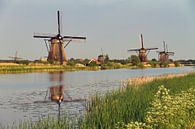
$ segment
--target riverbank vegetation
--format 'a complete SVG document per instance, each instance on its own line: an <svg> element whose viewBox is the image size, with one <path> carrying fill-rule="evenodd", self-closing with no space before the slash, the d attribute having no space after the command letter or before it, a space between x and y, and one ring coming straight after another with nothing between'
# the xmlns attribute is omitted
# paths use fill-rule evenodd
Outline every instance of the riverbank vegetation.
<svg viewBox="0 0 195 129"><path fill-rule="evenodd" d="M169 95L169 90L167 89L162 85L159 88L159 89L155 95L150 107L149 107L145 117L144 122L132 121L125 125L123 122L119 123L117 123L117 127L115 128L124 129L140 128L153 129L151 128L158 129L169 129L194 128L195 126L195 101L194 103L195 97L195 88L191 88L186 91L182 91L181 93L173 95Z"/></svg>
<svg viewBox="0 0 195 129"><path fill-rule="evenodd" d="M11 65L7 64L9 65L0 65L0 73L17 73L34 72L45 72L62 71L73 71L90 70L99 70L99 67L97 66L89 67L91 66L87 67L80 65L71 66L67 65L57 65L47 64L35 63L26 65L22 64L16 64L12 63Z"/></svg>
<svg viewBox="0 0 195 129"><path fill-rule="evenodd" d="M18 124L20 125L16 124L10 125L6 127L0 125L0 129L73 129L75 127L73 122L72 124L71 121L66 117L61 118L61 121L57 121L59 120L53 118L53 117L48 116L48 117L43 119L39 119L37 122L33 122L29 120L23 121Z"/></svg>
<svg viewBox="0 0 195 129"><path fill-rule="evenodd" d="M135 55L132 55L131 57L127 59L123 59L117 60L116 59L110 60L106 60L103 62L101 62L101 63L95 60L83 59L85 60L77 59L73 59L68 60L67 64L63 65L55 64L54 62L50 61L51 62L43 61L26 61L28 60L21 61L9 62L5 63L1 62L0 65L0 73L15 73L34 72L44 72L63 71L71 71L90 70L95 70L114 69L118 69L125 68L129 69L136 68L151 68L170 67L178 67L182 65L178 62L177 61L173 62L174 61L166 62L159 62L155 59L151 59L153 60L147 62L147 63L140 62L139 58Z"/></svg>
<svg viewBox="0 0 195 129"><path fill-rule="evenodd" d="M165 121L171 120L176 123L169 125L164 124L157 120L158 127L156 127L154 122L146 125L150 125L147 127L156 128L168 128L172 125L173 127L176 125L185 127L193 125L194 128L194 124L195 118L192 116L195 116L195 99L193 95L192 98L179 98L182 102L178 104L180 104L184 101L193 106L188 110L189 106L184 106L180 113L184 113L179 116L177 120L177 114L174 114L175 110L181 110L178 108L174 110L170 109L171 105L174 107L173 103L180 100L175 99L182 94L184 97L187 95L182 93L187 92L191 95L194 93L195 85L195 74L191 74L186 76L167 79L167 78L160 79L154 80L148 83L137 85L131 84L128 86L119 90L108 93L103 97L98 95L92 98L88 105L87 111L85 116L80 125L82 129L83 128L96 128L96 129L100 128L104 129L105 128L116 128L118 127L131 129L131 124L133 128L139 127L145 128L143 125L148 122L146 119L152 117L150 121L155 121L155 116L150 116L149 113L158 114L165 113L166 111L163 106L158 107L153 105L158 102L157 100L161 101L155 94L159 93L159 86L164 85L165 88L169 90L169 94L174 99L169 101L173 104L167 106L167 111L170 111ZM168 100L164 100L166 97L162 97L162 102ZM179 119L183 117L185 117L179 121L177 121ZM162 116L158 115L159 119ZM156 112L161 110L163 112ZM162 96L164 93L162 91ZM188 90L192 89L192 91Z"/></svg>
<svg viewBox="0 0 195 129"><path fill-rule="evenodd" d="M46 128L48 129L52 128L59 129L67 129L71 128L90 129L134 129L138 128L142 129L167 129L188 128L190 129L195 128L195 73L188 74L166 75L163 76L155 77L138 78L130 79L119 89L108 93L102 96L98 94L92 97L87 103L86 107L86 111L83 117L75 125L75 121L71 121L66 118L63 119L59 122L53 119L44 119L34 123L28 122L24 122L20 125L19 129L42 129Z"/></svg>

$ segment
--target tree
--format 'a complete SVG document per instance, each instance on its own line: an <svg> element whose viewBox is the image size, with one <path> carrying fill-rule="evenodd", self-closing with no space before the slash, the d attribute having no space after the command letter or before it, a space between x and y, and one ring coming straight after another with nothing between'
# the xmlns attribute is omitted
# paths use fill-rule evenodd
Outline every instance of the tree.
<svg viewBox="0 0 195 129"><path fill-rule="evenodd" d="M158 62L157 61L155 58L150 61L149 60L149 64L152 65L150 66L154 68L157 67Z"/></svg>
<svg viewBox="0 0 195 129"><path fill-rule="evenodd" d="M140 64L141 61L140 61L139 57L135 55L131 55L130 60L130 61L133 65L137 65L136 66Z"/></svg>

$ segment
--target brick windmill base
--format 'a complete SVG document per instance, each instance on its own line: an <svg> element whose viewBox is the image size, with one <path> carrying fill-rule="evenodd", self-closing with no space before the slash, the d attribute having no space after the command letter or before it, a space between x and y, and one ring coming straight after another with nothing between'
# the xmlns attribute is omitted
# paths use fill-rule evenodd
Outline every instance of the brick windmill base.
<svg viewBox="0 0 195 129"><path fill-rule="evenodd" d="M61 56L63 64L66 64L67 60L65 52L64 45L63 41L62 40L60 44L59 41L60 40L55 39L51 39L51 46L48 56L47 60L49 61L53 61L58 64L59 63L60 65L60 50L62 53L62 58ZM58 45L63 45L61 47Z"/></svg>

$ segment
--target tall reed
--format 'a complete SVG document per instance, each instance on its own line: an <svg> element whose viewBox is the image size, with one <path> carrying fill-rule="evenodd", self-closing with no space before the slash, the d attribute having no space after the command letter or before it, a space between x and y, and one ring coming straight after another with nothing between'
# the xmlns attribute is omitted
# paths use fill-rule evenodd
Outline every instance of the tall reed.
<svg viewBox="0 0 195 129"><path fill-rule="evenodd" d="M171 91L170 94L175 94L188 89L192 87L195 87L195 74L191 74L186 76L167 79L166 78L158 80L154 80L151 82L142 85L142 86L138 87L134 85L130 85L125 88L115 91L108 93L104 96L97 95L91 98L91 101L88 102L87 109L85 116L80 122L80 128L85 129L91 129L89 128L98 129L113 129L118 122L122 122L127 123L130 121L138 121L142 122L144 119L147 110L154 97L153 98L154 94L157 92L159 85L163 85Z"/></svg>

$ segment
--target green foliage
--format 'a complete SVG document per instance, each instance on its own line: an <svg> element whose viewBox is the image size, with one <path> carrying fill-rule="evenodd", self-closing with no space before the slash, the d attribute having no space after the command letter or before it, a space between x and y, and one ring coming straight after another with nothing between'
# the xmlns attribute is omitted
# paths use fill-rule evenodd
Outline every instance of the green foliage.
<svg viewBox="0 0 195 129"><path fill-rule="evenodd" d="M161 86L155 96L155 98L152 103L152 105L147 113L146 118L146 123L150 125L154 128L161 128L163 129L168 128L166 129L172 128L176 129L181 128L187 128L190 123L195 120L195 88L190 88L189 90L185 91L183 91L179 94L178 94L171 96L169 95L169 91L163 86Z"/></svg>
<svg viewBox="0 0 195 129"><path fill-rule="evenodd" d="M27 65L31 62L27 60L19 60L21 61L16 61L17 64L20 64Z"/></svg>
<svg viewBox="0 0 195 129"><path fill-rule="evenodd" d="M130 63L129 59L112 59L114 60L109 60L109 62L119 63L123 65L125 65L129 63Z"/></svg>
<svg viewBox="0 0 195 129"><path fill-rule="evenodd" d="M80 128L83 129L111 129L115 128L116 124L122 122L124 122L125 126L130 121L136 121L139 123L143 123L146 117L147 113L148 110L151 105L150 105L154 98L155 93L158 91L158 86L160 85L164 85L167 87L166 88L170 89L170 95L178 94L182 91L186 91L190 88L194 88L195 86L195 75L193 74L194 75L189 75L181 78L165 79L154 81L143 85L139 87L133 86L129 86L123 89L122 89L108 93L103 97L97 95L97 96L93 97L91 101L88 102L86 114L84 118L80 123Z"/></svg>
<svg viewBox="0 0 195 129"><path fill-rule="evenodd" d="M141 62L139 57L135 55L131 55L130 60L133 65L138 66Z"/></svg>
<svg viewBox="0 0 195 129"><path fill-rule="evenodd" d="M67 117L61 118L61 120L59 121L55 118L49 116L46 118L42 118L40 119L36 122L28 121L24 121L19 124L20 125L13 124L12 126L2 127L0 126L1 129L73 129L74 127L74 123L71 123L69 119Z"/></svg>
<svg viewBox="0 0 195 129"><path fill-rule="evenodd" d="M138 67L139 68L144 68L144 64L141 62L137 65Z"/></svg>
<svg viewBox="0 0 195 129"><path fill-rule="evenodd" d="M151 59L153 60L149 61L149 65L150 64L152 68L156 68L158 65L158 63L156 59Z"/></svg>
<svg viewBox="0 0 195 129"><path fill-rule="evenodd" d="M176 67L179 67L180 65L181 64L177 61L174 62L174 63Z"/></svg>
<svg viewBox="0 0 195 129"><path fill-rule="evenodd" d="M154 58L150 61L156 62L158 61Z"/></svg>
<svg viewBox="0 0 195 129"><path fill-rule="evenodd" d="M67 62L67 65L74 66L76 63L74 61L70 60Z"/></svg>
<svg viewBox="0 0 195 129"><path fill-rule="evenodd" d="M169 62L165 61L164 62L160 62L160 67L168 67Z"/></svg>
<svg viewBox="0 0 195 129"><path fill-rule="evenodd" d="M102 69L117 69L124 68L126 66L121 64L121 63L110 62L109 62L102 64L102 67L101 65Z"/></svg>
<svg viewBox="0 0 195 129"><path fill-rule="evenodd" d="M67 65L73 66L77 64L80 64L87 65L90 60L88 59L83 59L85 60L71 58L71 60L70 58L67 62Z"/></svg>
<svg viewBox="0 0 195 129"><path fill-rule="evenodd" d="M186 91L183 91L179 94L174 95L170 96L169 94L169 90L167 90L162 84L157 92L154 97L154 99L152 102L151 107L149 107L149 109L146 114L145 121L143 122L130 122L126 125L122 123L117 124L117 127L122 129L138 129L136 128L145 129L143 128L150 129L152 128L157 129L176 129L193 127L195 125L191 125L195 120L195 88L191 88Z"/></svg>
<svg viewBox="0 0 195 129"><path fill-rule="evenodd" d="M195 60L191 60L193 65L194 63L195 65Z"/></svg>
<svg viewBox="0 0 195 129"><path fill-rule="evenodd" d="M53 60L49 60L49 62L48 60L49 64L54 64L56 62Z"/></svg>
<svg viewBox="0 0 195 129"><path fill-rule="evenodd" d="M100 65L95 62L93 61L89 63L88 66L93 66L91 67L95 66L99 66Z"/></svg>

